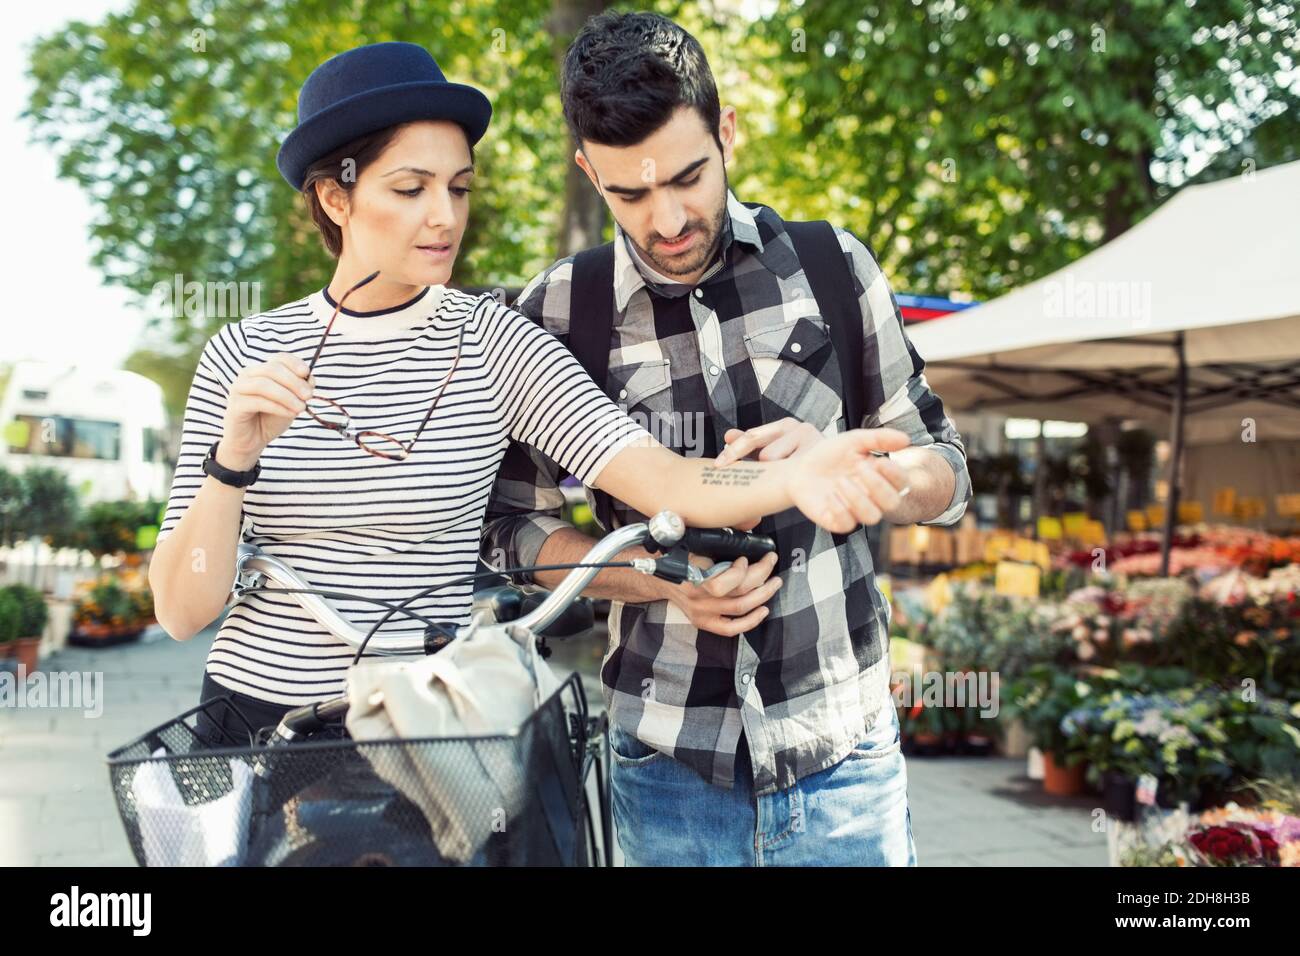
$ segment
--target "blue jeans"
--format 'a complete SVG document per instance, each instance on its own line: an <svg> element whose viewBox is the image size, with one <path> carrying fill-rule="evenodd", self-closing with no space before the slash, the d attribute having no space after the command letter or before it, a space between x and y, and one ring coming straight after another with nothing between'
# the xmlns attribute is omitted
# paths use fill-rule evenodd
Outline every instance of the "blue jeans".
<svg viewBox="0 0 1300 956"><path fill-rule="evenodd" d="M789 788L755 798L752 788L752 772L747 748L741 747L733 790L712 786L691 769L633 737L614 724L610 726L612 804L618 840L628 866L916 866L916 856L907 797L907 778L897 714L890 699L868 735L840 763L802 778Z"/></svg>

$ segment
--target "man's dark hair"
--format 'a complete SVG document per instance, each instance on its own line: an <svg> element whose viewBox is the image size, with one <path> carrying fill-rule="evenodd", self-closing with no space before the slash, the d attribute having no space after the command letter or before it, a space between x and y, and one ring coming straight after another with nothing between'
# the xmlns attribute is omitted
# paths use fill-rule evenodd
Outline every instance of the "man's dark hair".
<svg viewBox="0 0 1300 956"><path fill-rule="evenodd" d="M609 12L590 18L567 49L561 82L561 92L565 121L579 146L584 141L623 148L643 141L667 122L679 106L695 108L717 142L720 111L718 92L704 52L697 40L670 19L650 12L621 13Z"/></svg>

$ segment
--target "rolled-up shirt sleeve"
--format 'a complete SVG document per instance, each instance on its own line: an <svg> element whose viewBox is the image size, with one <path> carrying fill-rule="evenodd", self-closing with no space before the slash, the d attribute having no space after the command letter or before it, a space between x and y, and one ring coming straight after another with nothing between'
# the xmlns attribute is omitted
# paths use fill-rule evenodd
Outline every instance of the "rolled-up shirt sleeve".
<svg viewBox="0 0 1300 956"><path fill-rule="evenodd" d="M837 230L845 253L850 259L859 290L859 302L863 323L866 411L863 428L890 427L907 433L913 446L930 448L943 457L954 473L954 492L946 508L938 516L919 523L929 525L953 525L963 517L972 492L964 445L956 427L946 414L941 398L930 388L924 375L924 362L906 335L899 307L886 277L869 248L847 230Z"/></svg>

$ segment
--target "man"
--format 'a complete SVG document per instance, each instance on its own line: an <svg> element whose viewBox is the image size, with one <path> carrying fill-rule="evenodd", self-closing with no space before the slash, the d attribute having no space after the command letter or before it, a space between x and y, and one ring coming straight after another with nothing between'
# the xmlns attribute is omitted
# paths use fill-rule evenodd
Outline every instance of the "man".
<svg viewBox="0 0 1300 956"><path fill-rule="evenodd" d="M781 217L765 206L746 207L730 193L725 166L733 156L736 110L722 108L702 49L686 31L659 15L608 13L590 20L567 51L561 88L566 121L578 145L574 158L604 198L616 222L607 393L632 414L643 416L659 440L686 453L718 455L731 440L731 455L787 456L847 427L891 427L907 433L913 445L866 469L875 514L894 523L954 523L964 512L970 486L961 439L922 376L888 285L870 250L845 230L834 232L851 273L862 330L865 422L846 423L841 373L827 324ZM743 560L705 586L669 585L629 570L603 570L587 594L611 598L610 641L600 674L610 717L615 824L626 861L634 865L915 865L897 718L889 692L888 606L877 586L864 529L831 535L791 510L763 520L756 530L776 538L777 553L749 567ZM559 469L535 451L512 445L497 481L482 539L482 555L497 567L579 561L593 541L560 520ZM527 285L515 306L574 347L591 303L573 302L574 258L555 263ZM606 529L645 517L597 492L587 496ZM564 574L541 572L526 581L552 587Z"/></svg>

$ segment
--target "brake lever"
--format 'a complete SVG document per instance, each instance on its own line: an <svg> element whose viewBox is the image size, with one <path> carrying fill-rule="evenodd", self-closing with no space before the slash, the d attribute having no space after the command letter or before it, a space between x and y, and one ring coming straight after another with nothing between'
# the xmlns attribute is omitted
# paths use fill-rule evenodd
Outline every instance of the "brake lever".
<svg viewBox="0 0 1300 956"><path fill-rule="evenodd" d="M674 583L688 582L694 585L699 585L724 572L731 567L732 561L720 562L703 571L689 561L689 553L684 545L679 544L658 558L650 559L653 564L652 575Z"/></svg>

